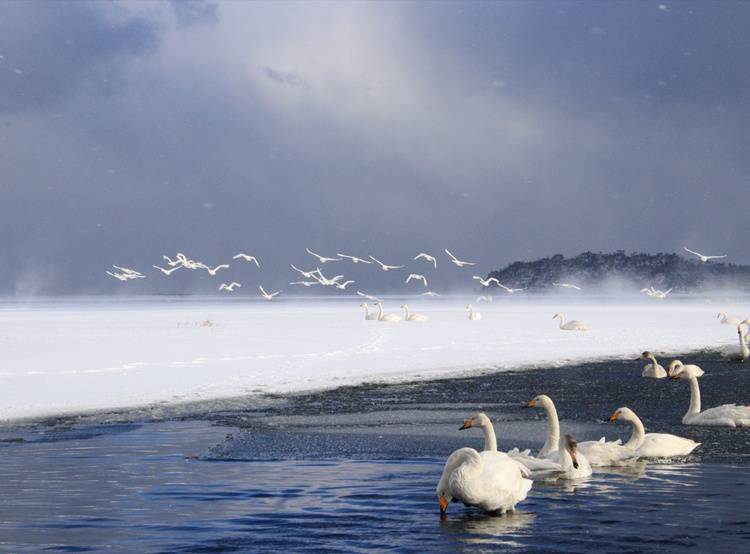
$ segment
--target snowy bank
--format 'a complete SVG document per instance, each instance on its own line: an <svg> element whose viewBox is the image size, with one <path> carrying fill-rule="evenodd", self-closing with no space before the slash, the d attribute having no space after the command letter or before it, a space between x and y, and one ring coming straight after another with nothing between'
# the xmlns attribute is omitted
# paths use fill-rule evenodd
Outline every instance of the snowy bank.
<svg viewBox="0 0 750 554"><path fill-rule="evenodd" d="M673 300L631 304L565 304L550 299L498 302L476 306L484 315L482 321L468 321L463 301L412 302L411 309L430 316L425 323L365 321L358 299L330 302L194 302L60 301L29 304L0 303L0 343L4 359L0 368L0 417L8 420L138 406L161 402L176 403L260 393L287 393L379 381L398 381L453 376L469 371L499 371L614 357L634 358L643 351L680 352L737 344L736 330L715 320L718 310L744 317L750 314L750 302L735 301L735 306ZM567 317L584 320L592 330L583 333L560 331L551 316L561 310ZM397 313L398 299L388 300L388 311ZM633 371L639 371L645 362L633 362Z"/></svg>

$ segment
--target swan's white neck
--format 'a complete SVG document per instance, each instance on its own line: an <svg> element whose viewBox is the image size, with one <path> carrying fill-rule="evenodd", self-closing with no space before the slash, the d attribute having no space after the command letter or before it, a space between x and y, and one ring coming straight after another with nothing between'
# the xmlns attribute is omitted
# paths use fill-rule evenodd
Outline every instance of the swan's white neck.
<svg viewBox="0 0 750 554"><path fill-rule="evenodd" d="M410 315L409 309L407 305L404 306L405 314L405 319L407 320L409 319Z"/></svg>
<svg viewBox="0 0 750 554"><path fill-rule="evenodd" d="M383 311L382 304L378 303L378 319L382 319L383 315Z"/></svg>
<svg viewBox="0 0 750 554"><path fill-rule="evenodd" d="M469 317L470 319L473 318L474 313L474 309L473 306L470 305L468 309L469 311Z"/></svg>
<svg viewBox="0 0 750 554"><path fill-rule="evenodd" d="M648 359L652 362L653 366L653 369L656 370L658 365L657 361L654 355L653 354L649 354Z"/></svg>
<svg viewBox="0 0 750 554"><path fill-rule="evenodd" d="M550 403L545 403L544 408L547 414L549 427L547 439L539 453L539 457L545 457L558 449L560 438L560 428L558 416L556 409L553 403L549 402Z"/></svg>
<svg viewBox="0 0 750 554"><path fill-rule="evenodd" d="M367 318L370 315L369 308L367 304L363 304L363 307L365 311Z"/></svg>
<svg viewBox="0 0 750 554"><path fill-rule="evenodd" d="M564 316L560 314L561 315L558 315L559 323L559 327L561 330L564 326L565 321L564 320Z"/></svg>
<svg viewBox="0 0 750 554"><path fill-rule="evenodd" d="M488 420L482 427L483 432L484 436L484 451L496 451L498 450L496 437L492 423Z"/></svg>
<svg viewBox="0 0 750 554"><path fill-rule="evenodd" d="M633 415L629 422L632 426L633 432L629 440L624 446L630 449L637 450L643 443L645 439L645 429L640 419L635 415Z"/></svg>
<svg viewBox="0 0 750 554"><path fill-rule="evenodd" d="M745 339L741 332L738 332L739 341L740 355L742 358L744 360L750 357L750 350L746 344Z"/></svg>
<svg viewBox="0 0 750 554"><path fill-rule="evenodd" d="M688 411L685 415L685 417L699 414L701 410L701 403L700 392L697 378L693 376L689 378L691 392L690 405Z"/></svg>

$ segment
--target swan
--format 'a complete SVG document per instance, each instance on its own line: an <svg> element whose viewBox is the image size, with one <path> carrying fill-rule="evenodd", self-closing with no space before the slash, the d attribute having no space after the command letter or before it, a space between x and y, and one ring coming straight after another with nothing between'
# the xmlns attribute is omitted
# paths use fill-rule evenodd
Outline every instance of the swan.
<svg viewBox="0 0 750 554"><path fill-rule="evenodd" d="M712 259L716 259L725 258L728 256L726 255L722 255L718 256L714 255L708 256L710 255L704 255L700 253L691 250L685 247L683 247L686 251L696 256L700 259L701 263L705 263L709 260Z"/></svg>
<svg viewBox="0 0 750 554"><path fill-rule="evenodd" d="M498 287L500 285L499 281L496 278L492 277L485 279L480 276L473 276L472 279L477 280L478 280L480 284L484 287L489 287L492 283L494 281Z"/></svg>
<svg viewBox="0 0 750 554"><path fill-rule="evenodd" d="M170 269L166 269L156 265L153 265L152 267L159 270L165 275L169 276L175 271L182 268L184 266L180 265L176 265Z"/></svg>
<svg viewBox="0 0 750 554"><path fill-rule="evenodd" d="M472 321L478 321L482 319L482 314L479 312L475 311L472 305L470 304L469 304L465 307L468 311L468 319Z"/></svg>
<svg viewBox="0 0 750 554"><path fill-rule="evenodd" d="M234 256L233 255L233 259L242 259L250 263L250 262L255 263L255 264L258 268L260 267L258 259L255 256L249 255L245 253L239 253Z"/></svg>
<svg viewBox="0 0 750 554"><path fill-rule="evenodd" d="M274 292L270 294L266 292L262 286L258 286L259 289L263 298L266 300L271 301L276 295L280 294L281 291Z"/></svg>
<svg viewBox="0 0 750 554"><path fill-rule="evenodd" d="M651 361L651 363L643 366L642 377L646 377L659 379L667 377L667 373L663 366L659 365L656 359L652 353L646 350L636 361L639 359L647 359Z"/></svg>
<svg viewBox="0 0 750 554"><path fill-rule="evenodd" d="M626 447L622 445L620 440L614 441L608 441L603 437L598 441L586 441L578 444L578 451L584 455L592 467L607 467L629 465L635 463L638 457L634 450Z"/></svg>
<svg viewBox="0 0 750 554"><path fill-rule="evenodd" d="M337 254L340 258L344 258L349 259L355 264L361 263L368 264L372 264L373 262L354 256L342 254L343 253L337 253Z"/></svg>
<svg viewBox="0 0 750 554"><path fill-rule="evenodd" d="M743 336L742 326L744 322L737 325L737 329L739 340L739 355L738 360L743 362L750 357L750 349Z"/></svg>
<svg viewBox="0 0 750 554"><path fill-rule="evenodd" d="M357 295L365 298L374 302L381 302L381 301L378 297L364 293L360 291L356 291Z"/></svg>
<svg viewBox="0 0 750 554"><path fill-rule="evenodd" d="M581 289L580 287L574 284L566 283L552 283L552 285L558 287L563 288L567 288L576 290L580 291Z"/></svg>
<svg viewBox="0 0 750 554"><path fill-rule="evenodd" d="M592 475L592 469L590 463L583 453L577 451L578 443L569 433L560 438L557 454L557 461L562 467L563 476L568 479L581 479Z"/></svg>
<svg viewBox="0 0 750 554"><path fill-rule="evenodd" d="M288 284L293 285L298 285L306 287L308 287L321 284L317 281L294 281L296 282L291 282Z"/></svg>
<svg viewBox="0 0 750 554"><path fill-rule="evenodd" d="M522 291L527 290L528 287L518 288L510 288L502 284L503 283L497 282L498 286L502 288L507 292L511 294Z"/></svg>
<svg viewBox="0 0 750 554"><path fill-rule="evenodd" d="M377 302L378 312L377 316L377 320L383 322L397 322L401 320L400 316L393 314L383 314L383 307L381 302Z"/></svg>
<svg viewBox="0 0 750 554"><path fill-rule="evenodd" d="M681 420L684 425L718 426L734 427L741 426L750 426L750 406L739 406L735 404L727 404L701 411L700 392L698 382L698 374L688 366L677 367L674 372L670 371L670 379L680 379L690 381L691 395L689 408Z"/></svg>
<svg viewBox="0 0 750 554"><path fill-rule="evenodd" d="M584 322L577 320L572 320L566 323L562 314L558 313L553 316L552 319L559 318L559 328L562 330L585 331L589 329Z"/></svg>
<svg viewBox="0 0 750 554"><path fill-rule="evenodd" d="M406 281L407 284L412 280L422 281L425 287L427 287L427 280L425 276L424 275L411 273L407 278Z"/></svg>
<svg viewBox="0 0 750 554"><path fill-rule="evenodd" d="M221 269L229 268L231 266L228 264L221 264L213 268L211 268L208 266L201 264L202 268L207 270L208 273L212 276L216 276L217 272Z"/></svg>
<svg viewBox="0 0 750 554"><path fill-rule="evenodd" d="M290 264L291 268L300 273L303 277L307 278L305 279L315 278L315 275L320 275L320 269L316 267L316 270L308 271L304 271L298 268L292 264Z"/></svg>
<svg viewBox="0 0 750 554"><path fill-rule="evenodd" d="M514 509L516 504L524 500L532 486L533 482L526 478L530 473L523 465L496 449L479 452L471 448L462 448L453 452L448 458L436 490L441 513L445 513L450 502L454 500L462 502L468 506L475 506L485 511L502 513ZM460 429L470 428L471 417Z"/></svg>
<svg viewBox="0 0 750 554"><path fill-rule="evenodd" d="M324 263L334 261L341 261L341 258L335 258L322 256L312 251L308 248L306 248L307 253L314 257L318 258L318 259L320 263Z"/></svg>
<svg viewBox="0 0 750 554"><path fill-rule="evenodd" d="M426 262L434 264L433 265L435 269L437 265L437 261L435 257L429 254L425 253L422 252L413 258L413 260L424 259Z"/></svg>
<svg viewBox="0 0 750 554"><path fill-rule="evenodd" d="M544 458L558 463L561 467L562 477L570 479L574 479L586 477L592 474L591 466L585 455L577 452L577 443L570 435L560 436L560 426L557 412L553 402L548 395L539 395L526 403L525 408L541 408L546 411L549 423L548 435L542 448L538 454L538 458Z"/></svg>
<svg viewBox="0 0 750 554"><path fill-rule="evenodd" d="M364 308L365 312L365 320L377 320L378 318L378 314L374 313L370 313L368 304L366 303L362 303L361 302L360 307Z"/></svg>
<svg viewBox="0 0 750 554"><path fill-rule="evenodd" d="M230 284L224 283L223 283L219 286L218 290L224 290L228 292L234 292L234 287L239 287L243 286L240 283L236 282L231 282Z"/></svg>
<svg viewBox="0 0 750 554"><path fill-rule="evenodd" d="M451 262L455 264L457 267L462 268L465 266L473 266L477 263L462 261L455 257L451 252L446 249L444 249L445 253L451 258Z"/></svg>
<svg viewBox="0 0 750 554"><path fill-rule="evenodd" d="M630 409L626 407L620 407L610 416L610 422L621 421L629 422L633 428L633 432L630 438L623 446L635 451L640 458L649 458L683 456L690 454L700 444L692 440L674 435L662 433L645 433L645 429L639 417Z"/></svg>
<svg viewBox="0 0 750 554"><path fill-rule="evenodd" d="M721 312L717 314L717 318L721 324L731 325L734 326L740 324L741 321L736 317L729 315L729 316L725 313Z"/></svg>
<svg viewBox="0 0 750 554"><path fill-rule="evenodd" d="M491 295L482 295L477 297L476 301L479 302L492 303L494 299L495 298Z"/></svg>
<svg viewBox="0 0 750 554"><path fill-rule="evenodd" d="M352 280L348 280L341 283L334 283L335 287L341 290L346 290L346 287L351 284L355 283L357 281Z"/></svg>
<svg viewBox="0 0 750 554"><path fill-rule="evenodd" d="M697 377L704 375L704 372L699 366L690 364L685 366L680 360L672 360L669 365L667 373L669 377L680 368L684 368L689 370Z"/></svg>
<svg viewBox="0 0 750 554"><path fill-rule="evenodd" d="M520 451L516 448L506 453L509 457L522 464L528 470L532 472L556 473L562 471L562 467L558 463L547 459L530 456L530 450ZM483 431L484 439L483 451L498 451L497 440L493 425L490 419L486 414L480 412L467 419L459 430L474 428L479 428Z"/></svg>
<svg viewBox="0 0 750 554"><path fill-rule="evenodd" d="M380 266L383 271L388 271L394 269L400 269L406 266L401 265L389 265L382 262L376 258L370 255L370 259L375 262Z"/></svg>
<svg viewBox="0 0 750 554"><path fill-rule="evenodd" d="M429 319L426 315L416 313L414 314L410 314L409 308L407 304L402 304L400 307L405 310L404 320L407 321L423 322Z"/></svg>

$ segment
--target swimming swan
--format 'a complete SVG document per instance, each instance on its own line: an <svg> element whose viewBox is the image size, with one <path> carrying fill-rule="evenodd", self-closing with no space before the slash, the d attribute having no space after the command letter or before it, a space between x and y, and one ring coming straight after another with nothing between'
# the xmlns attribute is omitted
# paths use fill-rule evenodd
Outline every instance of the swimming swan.
<svg viewBox="0 0 750 554"><path fill-rule="evenodd" d="M685 366L680 360L674 360L669 363L667 374L670 376L674 373L680 368L684 368L690 371L698 377L704 376L704 372L699 366L690 364Z"/></svg>
<svg viewBox="0 0 750 554"><path fill-rule="evenodd" d="M750 356L750 349L743 336L742 326L744 322L737 325L737 329L739 340L739 361L745 362Z"/></svg>
<svg viewBox="0 0 750 554"><path fill-rule="evenodd" d="M529 450L521 451L516 448L505 453L510 457L521 464L528 470L532 472L557 473L563 471L559 463L543 458L538 458L531 455ZM481 412L472 416L466 420L460 430L474 428L478 428L483 431L484 439L483 451L498 451L497 441L493 425L489 417L485 414Z"/></svg>
<svg viewBox="0 0 750 554"><path fill-rule="evenodd" d="M701 404L697 373L692 370L690 366L682 366L677 368L674 372L670 371L670 379L681 379L690 381L691 395L689 408L682 419L682 423L686 425L719 426L735 427L740 426L750 426L750 406L739 406L735 404L727 404L709 409L701 412Z"/></svg>
<svg viewBox="0 0 750 554"><path fill-rule="evenodd" d="M475 311L472 305L470 304L469 304L465 307L468 311L468 319L472 321L478 321L482 319L482 314L479 312Z"/></svg>
<svg viewBox="0 0 750 554"><path fill-rule="evenodd" d="M374 313L370 313L368 304L366 303L361 303L360 306L364 308L365 312L365 320L377 320L378 318L378 314Z"/></svg>
<svg viewBox="0 0 750 554"><path fill-rule="evenodd" d="M484 451L480 453L471 448L462 448L453 452L448 458L436 490L441 513L445 513L450 502L456 500L470 506L475 506L487 512L505 512L514 509L517 503L524 500L532 485L532 481L526 478L528 470L505 454L497 451Z"/></svg>
<svg viewBox="0 0 750 554"><path fill-rule="evenodd" d="M428 320L428 317L422 314L415 313L411 315L407 304L402 304L400 307L405 310L405 318L404 316L405 321L423 322Z"/></svg>
<svg viewBox="0 0 750 554"><path fill-rule="evenodd" d="M397 322L401 320L401 317L395 314L384 314L383 311L382 303L378 301L377 305L378 307L377 320L383 322Z"/></svg>
<svg viewBox="0 0 750 554"><path fill-rule="evenodd" d="M642 377L655 378L659 379L667 377L667 373L663 366L659 365L654 355L648 351L644 351L639 359L647 359L651 361L651 363L643 366Z"/></svg>
<svg viewBox="0 0 750 554"><path fill-rule="evenodd" d="M645 458L672 457L689 455L700 444L692 440L670 434L660 433L645 433L645 429L640 419L633 411L626 407L620 407L611 416L609 421L625 421L631 424L633 432L629 440L623 446L635 451L638 457Z"/></svg>
<svg viewBox="0 0 750 554"><path fill-rule="evenodd" d="M559 329L564 330L585 331L589 329L584 322L577 320L572 320L566 323L565 323L563 314L558 313L553 316L552 319L559 318Z"/></svg>
<svg viewBox="0 0 750 554"><path fill-rule="evenodd" d="M548 416L549 428L547 437L542 449L538 452L538 457L548 459L560 464L564 478L573 479L589 476L592 472L591 467L585 455L576 452L577 444L569 435L561 438L559 421L557 412L553 402L548 395L539 395L526 403L526 408L543 408Z"/></svg>

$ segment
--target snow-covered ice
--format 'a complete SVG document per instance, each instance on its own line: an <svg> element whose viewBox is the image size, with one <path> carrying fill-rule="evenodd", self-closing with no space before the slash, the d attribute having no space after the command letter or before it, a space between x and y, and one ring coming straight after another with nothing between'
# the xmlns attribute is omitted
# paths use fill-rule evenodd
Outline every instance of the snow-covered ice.
<svg viewBox="0 0 750 554"><path fill-rule="evenodd" d="M287 393L379 381L397 381L454 376L467 372L496 371L608 358L634 358L644 350L673 353L737 344L736 328L717 323L718 310L744 317L750 314L750 302L740 299L729 303L670 300L632 303L561 303L550 298L502 301L476 306L483 314L482 321L468 321L462 300L412 302L411 309L430 316L426 323L384 323L364 320L359 298L333 301L223 302L118 300L13 302L0 303L0 418L8 420L140 406L158 402L175 403L262 393ZM561 332L551 316L558 311L589 324L590 332ZM398 311L399 299L388 300L388 311ZM633 371L640 371L645 362L633 361Z"/></svg>

